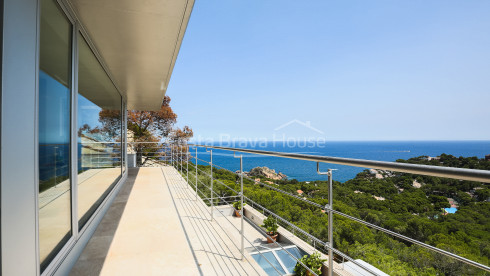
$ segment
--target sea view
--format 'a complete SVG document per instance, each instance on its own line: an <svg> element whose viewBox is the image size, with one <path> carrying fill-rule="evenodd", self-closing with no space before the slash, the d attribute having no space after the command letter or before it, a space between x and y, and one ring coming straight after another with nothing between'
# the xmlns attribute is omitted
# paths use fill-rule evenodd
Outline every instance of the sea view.
<svg viewBox="0 0 490 276"><path fill-rule="evenodd" d="M423 1L262 1L198 1L0 0L2 18L0 158L0 275L71 276L195 275L326 276L490 276L490 128L484 123L490 116L490 0L465 1L445 0Z"/></svg>
<svg viewBox="0 0 490 276"><path fill-rule="evenodd" d="M443 153L457 156L483 158L490 153L490 141L341 141L327 142L319 146L307 146L297 145L291 146L286 143L276 141L267 143L266 145L254 143L246 143L245 148L272 151L328 156L385 161L395 161L399 159L406 159L424 155L434 157ZM316 174L316 164L312 162L251 154L243 154L244 171L248 171L256 166L265 166L287 175L289 179L296 179L300 181L325 180L326 176ZM332 164L321 164L321 171L330 168L338 170L334 172L334 180L344 182L355 177L360 172L367 168L354 167ZM239 169L239 160L233 157L233 152L213 149L213 164L234 171ZM198 158L209 162L209 153L203 148L198 148ZM230 143L214 143L213 145L228 147L239 147L238 144ZM195 155L195 149L191 149L191 153ZM245 143L239 143L242 148Z"/></svg>

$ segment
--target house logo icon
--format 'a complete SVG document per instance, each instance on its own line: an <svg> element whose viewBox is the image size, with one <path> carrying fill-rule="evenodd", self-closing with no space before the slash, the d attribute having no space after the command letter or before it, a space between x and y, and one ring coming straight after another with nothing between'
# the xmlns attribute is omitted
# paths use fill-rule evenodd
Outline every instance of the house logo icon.
<svg viewBox="0 0 490 276"><path fill-rule="evenodd" d="M315 132L323 135L324 133L324 132L312 126L310 121L308 121L304 122L296 119L294 119L274 129L274 131L278 131L292 125L299 125L307 128Z"/></svg>

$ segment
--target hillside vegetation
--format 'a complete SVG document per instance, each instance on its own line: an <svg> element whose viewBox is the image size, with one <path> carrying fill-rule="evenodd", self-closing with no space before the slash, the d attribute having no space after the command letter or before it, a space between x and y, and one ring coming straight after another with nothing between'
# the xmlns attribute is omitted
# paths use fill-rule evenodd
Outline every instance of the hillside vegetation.
<svg viewBox="0 0 490 276"><path fill-rule="evenodd" d="M434 246L487 265L490 255L490 193L489 184L375 170L365 170L352 179L344 183L334 182L334 209L349 215ZM483 271L473 267L396 238L340 216L334 215L334 246L355 259L362 259L391 275L488 275ZM249 198L322 240L328 241L327 230L328 218L319 208L246 179L243 193ZM297 195L297 190L303 190L302 196L322 205L327 204L328 190L326 181L299 182L295 180L276 180L272 186ZM474 157L466 158L442 154L439 159L431 159L423 156L406 160L396 160L399 162L490 170L490 161ZM214 168L214 172L216 192L220 195L237 195L221 183L238 190L238 176L226 170ZM459 208L455 214L447 214L443 208L450 207L448 197ZM199 171L198 179L209 186L210 180L204 173ZM200 171L209 172L209 166L199 166ZM195 180L193 172L189 174L191 184ZM263 178L263 182L271 180Z"/></svg>

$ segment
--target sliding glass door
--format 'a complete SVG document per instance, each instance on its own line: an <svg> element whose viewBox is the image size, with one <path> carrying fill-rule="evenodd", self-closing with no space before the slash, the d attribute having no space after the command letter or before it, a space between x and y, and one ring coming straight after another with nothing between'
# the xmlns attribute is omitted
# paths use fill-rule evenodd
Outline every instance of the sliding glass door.
<svg viewBox="0 0 490 276"><path fill-rule="evenodd" d="M123 105L122 98L100 61L85 37L74 28L74 21L69 19L56 0L41 0L39 80L38 105L38 167L39 192L38 197L39 253L40 271L48 271L52 262L63 257L65 247L75 243L109 194L121 178L123 173L123 144L124 140Z"/></svg>
<svg viewBox="0 0 490 276"><path fill-rule="evenodd" d="M78 113L77 117L78 123L78 158L79 162L78 173L78 210L79 228L82 228L122 175L121 167L122 161L121 141L122 127L121 97L82 35L78 34L79 63L78 70Z"/></svg>
<svg viewBox="0 0 490 276"><path fill-rule="evenodd" d="M39 180L39 245L41 269L42 271L60 250L72 234L71 211L70 144L71 132L70 117L71 107L72 39L72 25L54 0L42 0L41 6L40 70L39 75Z"/></svg>

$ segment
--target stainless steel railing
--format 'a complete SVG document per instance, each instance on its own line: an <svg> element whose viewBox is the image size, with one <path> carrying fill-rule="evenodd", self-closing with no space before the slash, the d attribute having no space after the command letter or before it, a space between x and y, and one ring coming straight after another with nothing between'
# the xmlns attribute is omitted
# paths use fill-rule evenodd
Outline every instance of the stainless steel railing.
<svg viewBox="0 0 490 276"><path fill-rule="evenodd" d="M134 166L140 167L141 166L145 166L148 161L154 161L158 163L154 165L160 165L169 164L171 161L171 152L172 148L169 143L161 142L127 142L127 148L128 158L130 154L135 154L136 158Z"/></svg>
<svg viewBox="0 0 490 276"><path fill-rule="evenodd" d="M445 167L402 163L359 159L311 155L291 153L277 152L259 150L243 149L215 146L197 145L189 144L190 146L194 146L208 148L224 150L235 152L248 153L263 155L293 159L310 161L324 163L336 164L359 167L387 170L397 172L408 173L457 179L462 180L475 181L479 182L490 183L490 171L470 169Z"/></svg>
<svg viewBox="0 0 490 276"><path fill-rule="evenodd" d="M318 172L318 163L324 163L337 164L378 169L388 170L396 172L409 173L431 176L445 177L455 179L484 182L485 183L490 183L490 171L432 166L381 161L366 160L347 158L320 156L290 153L265 151L261 150L243 149L216 146L198 145L189 144L189 146L223 150L235 152L256 154L316 162ZM301 200L324 210L329 214L329 221L329 225L333 225L332 214L336 214L365 225L369 227L433 251L484 270L490 273L490 267L455 254L424 243L400 234L343 213L332 208L332 200L330 197L328 206L322 206L314 202L307 199L301 198ZM260 182L261 185L295 198L300 198L297 196L267 184ZM332 196L332 170L327 173L330 185L328 194ZM329 243L324 245L330 250L337 251L333 246L333 240L329 239ZM328 236L332 238L333 234L332 229L328 226ZM328 259L333 261L333 258Z"/></svg>
<svg viewBox="0 0 490 276"><path fill-rule="evenodd" d="M243 194L243 177L253 181L253 179L243 175L243 165L242 156L234 156L240 159L240 172L238 175L240 176L241 190L240 192L230 187L221 181L219 180L213 180L217 183L224 186L237 194L241 199L241 205L243 211L243 204L245 201L253 207L260 207L264 214L268 214L283 222L293 229L293 234L295 230L307 237L314 243L314 248L316 249L315 243L329 249L329 267L333 268L333 252L357 265L366 271L374 275L379 275L379 274L362 264L361 264L337 249L329 247L329 243L324 242L310 234L254 201ZM211 208L210 209L210 215L213 215L214 200L220 200L227 205L231 205L231 202L227 201L226 198L232 198L229 196L227 197L221 196L204 183L198 179L196 174L195 183L196 195L201 194L203 195L202 199L209 200ZM200 161L209 165L212 163L193 156L187 158L186 154L176 153L173 164L182 175L187 174L186 182L190 185L188 174L188 166L189 162L184 161L185 158L188 161L194 159L196 173L199 172L211 178L211 175L197 167L197 162ZM253 225L255 224L242 214L241 221L241 230L237 229L242 234L241 249L243 255L243 250L244 239L243 232L243 221L246 220L249 224ZM289 252L285 250L297 263L299 263L314 275L318 275ZM198 183L211 191L211 196L207 197L203 192L198 189ZM262 229L258 228L259 231L261 231L263 235L270 237L268 233ZM275 241L272 242L284 250L283 246ZM220 169L226 169L215 164L213 166ZM281 275L274 266L272 267ZM263 256L266 260L268 259L264 256ZM334 271L329 269L329 271Z"/></svg>
<svg viewBox="0 0 490 276"><path fill-rule="evenodd" d="M165 144L165 159L177 168L182 174L187 173L187 181L189 185L189 161L194 160L196 177L196 198L199 192L197 186L198 180L197 176L198 170L207 175L211 180L210 185L211 197L209 198L211 207L211 217L215 198L229 204L226 200L215 193L213 187L214 182L227 187L239 195L253 206L259 206L263 211L272 215L276 218L320 245L328 249L329 259L329 267L333 268L333 253L338 255L348 260L367 271L375 275L377 274L351 258L333 246L333 214L338 215L398 238L465 263L490 273L490 267L436 247L424 243L346 214L334 209L332 205L333 201L331 197L333 189L332 184L333 174L332 170L323 173L318 170L318 163L337 164L386 170L397 172L449 178L490 183L490 171L433 166L391 162L311 155L236 148L202 145L173 145ZM213 181L212 167L228 170L217 165L212 162L212 149L225 150L235 153L247 153L317 162L317 173L327 175L329 183L329 203L325 206L282 190L266 183L259 182L262 186L300 200L325 211L329 217L328 230L329 242L325 242L306 232L283 218L243 195L243 191L237 191L218 180ZM205 148L210 156L210 162L204 160L197 157L197 147ZM210 174L199 169L198 162L211 166ZM240 159L241 172L237 174L243 182L243 177L256 181L243 175L243 161L240 156L236 156ZM195 156L190 153L189 147L196 147ZM329 276L334 271L329 268ZM158 147L164 146L160 143Z"/></svg>
<svg viewBox="0 0 490 276"><path fill-rule="evenodd" d="M279 275L283 275L279 270L257 247L252 241L245 237L244 232L244 220L254 226L253 222L246 218L243 212L244 208L243 179L241 176L241 193L239 191L237 196L221 196L213 190L212 184L214 181L211 181L211 188L197 178L197 172L198 170L212 179L212 175L197 168L197 158L193 157L189 158L189 151L185 154L173 151L176 156L172 155L173 164L180 173L183 179L190 185L189 180L189 174L188 166L190 159L195 158L196 160L196 167L195 165L196 173L195 183L196 193L196 200L199 193L202 195L201 200L208 200L211 206L210 211L210 219L213 220L214 203L215 199L221 200L225 205L231 205L233 204L226 199L231 198L240 198L241 202L241 217L240 230L225 216L224 217L227 222L240 233L241 239L241 244L240 251L242 258L245 256L244 245L246 240ZM300 264L313 275L317 276L319 275L295 256L284 248L282 245L273 240L273 243L280 248L298 263ZM209 189L211 196L207 197L203 192L198 189L198 180L205 188ZM243 176L243 164L241 155L236 158L240 158L241 170L242 173L239 175ZM218 180L216 180L217 182L222 184L231 189L230 187ZM264 235L269 236L266 232L260 229ZM184 170L184 157L186 165ZM183 178L185 174L187 178ZM236 192L233 188L232 190ZM213 162L206 162L209 163Z"/></svg>

